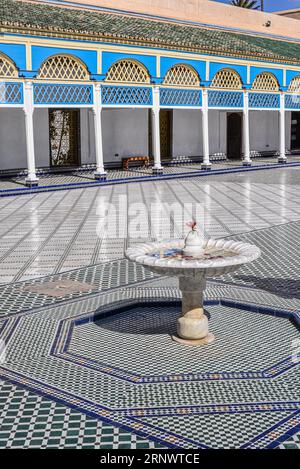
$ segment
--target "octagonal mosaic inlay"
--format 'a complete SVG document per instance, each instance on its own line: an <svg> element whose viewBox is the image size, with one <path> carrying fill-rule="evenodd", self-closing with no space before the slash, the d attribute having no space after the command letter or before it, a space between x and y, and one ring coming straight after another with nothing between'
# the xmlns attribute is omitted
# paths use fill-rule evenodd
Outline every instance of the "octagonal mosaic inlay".
<svg viewBox="0 0 300 469"><path fill-rule="evenodd" d="M230 308L220 304L211 304L207 313L210 319L210 327L216 335L216 341L208 346L192 348L174 343L169 337L175 332L177 318L180 313L180 304L176 302L138 303L110 311L84 315L74 320L66 320L57 335L55 342L59 344L54 354L74 362L80 361L81 365L136 383L142 383L191 380L251 379L265 379L277 375L294 366L292 359L292 342L299 336L294 324L285 318L268 315L259 315L259 327L256 320L257 315L250 311Z"/></svg>

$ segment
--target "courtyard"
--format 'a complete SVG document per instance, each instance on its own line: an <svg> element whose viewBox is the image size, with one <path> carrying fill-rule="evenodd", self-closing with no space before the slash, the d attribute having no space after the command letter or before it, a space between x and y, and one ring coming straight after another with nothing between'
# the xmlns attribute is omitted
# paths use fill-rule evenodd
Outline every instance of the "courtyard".
<svg viewBox="0 0 300 469"><path fill-rule="evenodd" d="M187 178L140 180L131 182L27 193L0 198L0 338L5 346L0 365L0 446L4 448L77 448L115 449L202 448L265 448L300 449L299 354L300 293L299 248L300 224L300 166L220 174L197 175ZM168 205L198 204L202 205L206 237L231 239L256 245L262 250L262 257L234 273L209 279L205 295L205 308L217 341L207 346L189 347L170 341L175 319L180 311L180 294L176 278L157 275L124 258L126 248L156 239L151 226L152 219L137 224L140 236L131 236L130 225L120 237L99 223L103 200L110 204L118 223L130 220L132 205L139 203L148 208L154 203L164 207ZM174 238L183 236L175 215L161 212L162 226L169 220Z"/></svg>

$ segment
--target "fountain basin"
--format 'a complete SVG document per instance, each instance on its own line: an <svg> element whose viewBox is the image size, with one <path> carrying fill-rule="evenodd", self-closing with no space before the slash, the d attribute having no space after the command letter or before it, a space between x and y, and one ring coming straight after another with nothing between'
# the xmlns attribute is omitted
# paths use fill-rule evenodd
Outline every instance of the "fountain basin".
<svg viewBox="0 0 300 469"><path fill-rule="evenodd" d="M175 276L179 278L179 288L182 294L182 314L177 323L177 335L171 337L177 342L189 345L203 345L213 342L215 338L208 328L208 320L203 309L203 294L206 287L206 277L215 277L236 271L243 265L257 259L261 254L260 249L254 245L228 240L222 240L208 239L203 242L203 252L196 256L187 256L184 251L185 244L184 240L170 240L159 242L140 244L128 249L125 254L128 259L142 265L151 271L164 276Z"/></svg>

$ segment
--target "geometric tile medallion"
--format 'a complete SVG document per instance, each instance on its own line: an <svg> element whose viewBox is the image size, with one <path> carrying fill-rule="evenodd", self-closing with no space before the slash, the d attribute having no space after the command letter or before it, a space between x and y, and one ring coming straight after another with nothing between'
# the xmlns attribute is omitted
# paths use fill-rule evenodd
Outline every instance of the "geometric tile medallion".
<svg viewBox="0 0 300 469"><path fill-rule="evenodd" d="M298 330L288 318L261 314L245 309L226 306L215 300L205 307L210 320L210 329L216 334L216 342L206 347L192 348L172 342L169 335L174 332L175 322L179 312L178 302L136 302L124 300L120 310L120 303L99 308L105 294L90 299L72 300L63 305L43 308L39 311L15 315L1 322L0 337L7 343L7 358L0 368L0 378L15 384L79 411L91 417L120 427L168 447L187 448L273 448L300 429L299 366L291 360L291 342L298 338Z"/></svg>
<svg viewBox="0 0 300 469"><path fill-rule="evenodd" d="M260 315L259 320L260 333L256 333L257 325L252 312L233 309L212 301L209 310L211 314L210 326L217 338L214 344L206 348L177 347L173 341L165 339L176 331L176 321L180 314L181 303L138 303L111 311L83 315L75 319L67 319L60 324L52 349L54 355L75 363L79 360L82 365L137 384L159 382L169 382L244 379L267 379L279 375L296 366L292 359L291 353L292 341L299 337L295 326L285 318L275 318L269 315ZM149 348L155 353L149 355ZM280 334L281 340L277 341Z"/></svg>
<svg viewBox="0 0 300 469"><path fill-rule="evenodd" d="M63 279L55 281L38 284L32 284L27 286L22 290L31 292L45 295L56 298L65 296L73 293L84 292L88 292L95 288L94 286L89 284L68 279Z"/></svg>

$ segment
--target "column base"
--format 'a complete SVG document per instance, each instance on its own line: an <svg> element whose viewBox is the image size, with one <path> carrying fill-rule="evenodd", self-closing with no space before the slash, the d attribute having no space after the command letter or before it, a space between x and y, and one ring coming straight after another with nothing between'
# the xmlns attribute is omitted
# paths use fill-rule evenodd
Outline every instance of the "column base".
<svg viewBox="0 0 300 469"><path fill-rule="evenodd" d="M152 174L157 175L163 174L163 167L152 167Z"/></svg>
<svg viewBox="0 0 300 469"><path fill-rule="evenodd" d="M25 181L25 185L28 187L37 187L38 185L39 178L38 180L38 178L34 179L26 178Z"/></svg>
<svg viewBox="0 0 300 469"><path fill-rule="evenodd" d="M183 345L193 346L206 345L207 345L215 341L215 336L211 333L207 333L209 334L205 337L201 339L184 339L179 337L175 335L172 335L172 340Z"/></svg>
<svg viewBox="0 0 300 469"><path fill-rule="evenodd" d="M243 160L242 165L246 167L248 167L252 166L252 162L251 161L247 161Z"/></svg>
<svg viewBox="0 0 300 469"><path fill-rule="evenodd" d="M107 173L105 172L101 173L103 172L96 172L98 171L94 172L94 176L95 180L101 181L105 181L107 178Z"/></svg>
<svg viewBox="0 0 300 469"><path fill-rule="evenodd" d="M202 163L201 165L201 169L204 170L211 170L212 166L212 164L210 163Z"/></svg>
<svg viewBox="0 0 300 469"><path fill-rule="evenodd" d="M279 164L286 164L287 162L287 158L285 157L278 157L278 160L277 160Z"/></svg>

